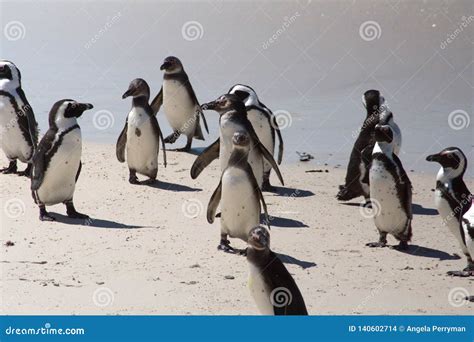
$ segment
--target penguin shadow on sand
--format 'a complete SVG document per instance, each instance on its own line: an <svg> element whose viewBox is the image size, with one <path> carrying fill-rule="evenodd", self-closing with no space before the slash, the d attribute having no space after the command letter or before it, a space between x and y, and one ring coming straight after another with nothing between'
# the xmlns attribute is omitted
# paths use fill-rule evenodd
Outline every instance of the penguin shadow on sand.
<svg viewBox="0 0 474 342"><path fill-rule="evenodd" d="M269 223L271 227L282 228L308 228L310 227L301 221L293 219L275 216L270 215L269 218ZM266 218L264 214L261 214L261 219L260 217L261 222L267 223Z"/></svg>
<svg viewBox="0 0 474 342"><path fill-rule="evenodd" d="M431 216L438 215L438 211L436 209L430 208L426 208L421 205L412 203L412 210L414 215L420 215ZM341 202L338 204L340 204L348 206L362 207L365 205L357 202Z"/></svg>
<svg viewBox="0 0 474 342"><path fill-rule="evenodd" d="M284 263L286 264L290 264L299 266L303 269L311 268L317 266L317 264L313 262L300 260L286 254L281 253L277 253L275 252L280 260Z"/></svg>
<svg viewBox="0 0 474 342"><path fill-rule="evenodd" d="M71 225L78 225L99 228L125 229L147 228L147 227L132 225L123 224L118 222L109 220L92 218L82 219L76 219L68 217L68 216L57 213L51 212L51 216L55 218L57 222L66 224Z"/></svg>
<svg viewBox="0 0 474 342"><path fill-rule="evenodd" d="M446 252L434 249L413 244L409 244L407 249L403 250L395 249L397 251L406 254L414 256L424 257L428 258L437 259L441 261L448 260L457 260L462 258L456 254L450 254Z"/></svg>
<svg viewBox="0 0 474 342"><path fill-rule="evenodd" d="M315 195L312 191L294 188L292 188L281 186L275 186L271 187L273 188L271 192L279 196L285 197L298 198L310 197Z"/></svg>
<svg viewBox="0 0 474 342"><path fill-rule="evenodd" d="M156 180L152 183L142 183L142 185L148 186L154 188L168 191L179 192L198 192L203 190L199 188L193 188L185 185L174 183L167 182L160 180Z"/></svg>

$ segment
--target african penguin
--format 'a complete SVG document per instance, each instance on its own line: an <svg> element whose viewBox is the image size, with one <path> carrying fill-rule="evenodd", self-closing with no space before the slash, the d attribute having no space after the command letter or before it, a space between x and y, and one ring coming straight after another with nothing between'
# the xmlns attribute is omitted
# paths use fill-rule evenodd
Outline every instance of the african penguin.
<svg viewBox="0 0 474 342"><path fill-rule="evenodd" d="M75 184L79 176L81 169L82 142L81 133L77 120L85 111L93 108L92 104L81 103L68 99L58 101L54 104L49 114L49 129L41 140L33 158L32 167L31 188L33 197L40 210L40 221L52 221L56 220L46 210L45 205L66 204L67 215L72 218L85 219L89 216L77 212L73 203Z"/></svg>
<svg viewBox="0 0 474 342"><path fill-rule="evenodd" d="M173 144L181 134L187 135L187 142L184 148L177 149L177 151L190 151L193 137L200 140L205 140L200 125L200 117L201 115L207 133L209 133L206 120L190 82L181 62L177 57L170 56L166 58L160 68L164 73L163 85L159 93L153 100L151 104L154 115L158 112L162 104L168 121L173 130L172 134L165 138L166 143Z"/></svg>
<svg viewBox="0 0 474 342"><path fill-rule="evenodd" d="M32 108L29 104L21 85L21 73L14 63L6 60L0 60L0 147L4 152L9 161L9 166L0 170L0 172L7 174L14 173L23 176L30 176L31 168L31 161L38 142L38 126ZM17 172L17 160L28 164L27 168L21 172Z"/></svg>
<svg viewBox="0 0 474 342"><path fill-rule="evenodd" d="M388 125L392 128L393 134L393 143L395 155L398 155L401 145L401 132L398 126L393 119L393 115L385 101L385 99L378 90L367 90L362 97L362 102L366 110L366 117L353 147L347 169L344 185L339 186L339 191L335 198L341 201L347 201L360 196L364 196L367 204L370 197L369 174L370 163L373 149L375 145L374 133L374 129L377 124Z"/></svg>
<svg viewBox="0 0 474 342"><path fill-rule="evenodd" d="M441 166L437 176L435 195L435 204L439 213L443 220L443 224L447 226L451 232L457 239L463 252L467 256L468 266L462 271L452 271L448 272L449 275L458 276L465 276L474 275L474 247L473 243L474 235L474 230L472 226L473 221L467 217L467 222L463 219L463 215L465 215L472 206L472 201L474 197L467 187L463 179L464 174L467 168L467 159L463 152L458 147L449 147L436 154L430 155L425 160L432 162L438 162ZM471 208L470 212L474 211Z"/></svg>
<svg viewBox="0 0 474 342"><path fill-rule="evenodd" d="M305 303L301 293L293 278L277 255L270 248L270 235L266 228L258 226L250 230L248 238L247 259L250 267L249 278L249 288L252 296L261 314L266 315L308 315Z"/></svg>
<svg viewBox="0 0 474 342"><path fill-rule="evenodd" d="M272 166L278 176L281 183L284 184L280 171L272 155L260 141L252 125L248 119L246 109L244 104L237 95L229 94L224 94L216 100L203 105L204 109L214 110L218 112L220 116L219 120L220 132L220 137L197 157L191 169L191 176L194 180L208 164L209 165L214 159L219 158L222 172L226 168L232 151L232 141L234 133L238 131L245 131L249 136L251 141L248 161L251 166L260 189L263 181L263 159L266 159Z"/></svg>
<svg viewBox="0 0 474 342"><path fill-rule="evenodd" d="M278 163L280 166L283 155L283 140L276 119L271 110L260 101L255 91L250 86L239 84L235 84L227 93L237 95L244 103L246 107L248 118L252 125L257 135L262 143L270 153L274 154L275 144L275 132L277 135L279 140ZM268 161L264 160L264 164L262 190L271 191L273 188L270 183L270 174L272 166Z"/></svg>
<svg viewBox="0 0 474 342"><path fill-rule="evenodd" d="M131 109L127 117L125 125L118 139L116 146L116 154L119 161L124 163L125 159L125 150L127 155L127 161L129 169L129 182L133 184L139 184L136 173L148 176L149 179L142 183L153 183L156 179L158 167L158 158L160 139L162 144L164 163L166 168L166 153L162 133L156 117L153 113L149 103L150 89L146 81L142 79L136 79L131 82L127 91L123 94L122 98L133 97Z"/></svg>
<svg viewBox="0 0 474 342"><path fill-rule="evenodd" d="M237 252L231 245L227 237L239 238L246 242L250 229L260 223L261 203L263 207L267 222L269 223L267 209L263 196L253 172L247 160L249 155L251 140L249 134L244 131L237 131L232 136L232 151L228 164L223 171L221 177L219 184L210 199L207 210L207 221L212 224L219 204L221 209L220 224L221 222L221 238L218 249L227 252Z"/></svg>
<svg viewBox="0 0 474 342"><path fill-rule="evenodd" d="M370 198L371 198L374 221L380 235L379 242L366 244L371 247L385 247L387 241L386 237L388 232L401 242L396 248L401 249L406 249L412 236L412 229L411 225L412 217L412 188L411 183L404 169L400 160L394 152L393 129L388 125L383 125L377 124L374 129L375 145L372 155L372 159L369 173L370 185Z"/></svg>

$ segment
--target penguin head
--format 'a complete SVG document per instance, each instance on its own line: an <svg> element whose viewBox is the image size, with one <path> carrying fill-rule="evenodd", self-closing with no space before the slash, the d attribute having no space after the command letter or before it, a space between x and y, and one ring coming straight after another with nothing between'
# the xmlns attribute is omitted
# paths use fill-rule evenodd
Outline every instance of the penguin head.
<svg viewBox="0 0 474 342"><path fill-rule="evenodd" d="M21 86L21 75L20 71L16 66L15 64L10 61L6 60L0 60L0 84L2 84L6 83L11 84L12 87L16 88Z"/></svg>
<svg viewBox="0 0 474 342"><path fill-rule="evenodd" d="M363 104L367 111L367 115L370 115L379 111L380 106L381 106L385 103L385 99L380 93L378 90L369 90L364 93L362 100Z"/></svg>
<svg viewBox="0 0 474 342"><path fill-rule="evenodd" d="M169 74L171 73L175 73L179 72L183 70L183 67L181 62L178 58L173 56L169 56L168 58L167 56L160 67L160 70L164 70L166 74L167 73Z"/></svg>
<svg viewBox="0 0 474 342"><path fill-rule="evenodd" d="M375 127L375 132L374 136L376 141L382 143L391 143L393 140L393 133L392 129L389 125L385 125L377 124Z"/></svg>
<svg viewBox="0 0 474 342"><path fill-rule="evenodd" d="M250 247L258 250L266 250L270 248L270 236L269 232L265 227L261 226L256 226L250 230L248 239L248 243Z"/></svg>
<svg viewBox="0 0 474 342"><path fill-rule="evenodd" d="M258 105L261 103L260 102L256 93L250 86L239 84L237 84L230 88L228 92L229 94L233 94L239 97L240 100L245 103L246 106Z"/></svg>
<svg viewBox="0 0 474 342"><path fill-rule="evenodd" d="M237 148L246 148L248 147L250 143L250 139L248 133L244 131L238 131L234 133L232 139L233 146Z"/></svg>
<svg viewBox="0 0 474 342"><path fill-rule="evenodd" d="M214 101L204 104L200 107L204 110L214 110L221 114L225 113L232 110L235 110L239 112L246 112L245 105L242 101L237 95L231 94L224 94Z"/></svg>
<svg viewBox="0 0 474 342"><path fill-rule="evenodd" d="M426 160L430 162L438 162L449 175L453 178L463 175L467 167L467 159L461 149L457 147L449 147L444 149L438 153L427 156Z"/></svg>
<svg viewBox="0 0 474 342"><path fill-rule="evenodd" d="M127 91L122 95L122 99L124 99L128 97L133 96L133 98L145 97L148 101L150 94L150 90L149 86L146 81L140 78L139 78L132 80Z"/></svg>
<svg viewBox="0 0 474 342"><path fill-rule="evenodd" d="M85 111L93 108L93 105L88 103L80 103L70 99L64 99L56 102L53 106L49 114L49 123L50 127L55 128L59 130L68 128L76 124L77 124L77 120L83 113Z"/></svg>

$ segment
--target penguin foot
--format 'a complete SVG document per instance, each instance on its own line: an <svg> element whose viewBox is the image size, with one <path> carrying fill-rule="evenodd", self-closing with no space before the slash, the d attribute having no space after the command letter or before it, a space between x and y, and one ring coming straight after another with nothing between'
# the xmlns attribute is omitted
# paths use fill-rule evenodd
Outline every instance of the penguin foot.
<svg viewBox="0 0 474 342"><path fill-rule="evenodd" d="M344 187L337 193L336 198L337 200L342 201L348 201L355 198L360 196L360 194L356 193L349 189L345 187Z"/></svg>
<svg viewBox="0 0 474 342"><path fill-rule="evenodd" d="M66 211L67 215L69 218L78 219L88 219L89 217L90 216L77 212L72 202L67 202L66 205L67 210Z"/></svg>
<svg viewBox="0 0 474 342"><path fill-rule="evenodd" d="M141 182L140 184L145 185L151 185L155 183L156 181L156 179L152 178L149 179Z"/></svg>
<svg viewBox="0 0 474 342"><path fill-rule="evenodd" d="M57 220L52 216L43 208L41 208L39 217L40 221L48 221L52 222Z"/></svg>
<svg viewBox="0 0 474 342"><path fill-rule="evenodd" d="M383 242L379 241L377 242L370 242L365 245L372 248L381 248L386 247L386 242Z"/></svg>
<svg viewBox="0 0 474 342"><path fill-rule="evenodd" d="M372 209L372 204L370 199L369 199L367 200L366 200L364 204L362 205L365 209L366 208Z"/></svg>
<svg viewBox="0 0 474 342"><path fill-rule="evenodd" d="M263 181L262 186L262 190L264 191L271 192L275 192L276 190L276 188L270 184L269 180L267 179Z"/></svg>
<svg viewBox="0 0 474 342"><path fill-rule="evenodd" d="M23 171L21 171L16 174L19 176L25 176L29 178L31 177L31 168L32 168L31 164L28 164L27 168Z"/></svg>
<svg viewBox="0 0 474 342"><path fill-rule="evenodd" d="M248 248L246 248L244 249L238 250L238 254L242 256L247 256L247 252Z"/></svg>
<svg viewBox="0 0 474 342"><path fill-rule="evenodd" d="M447 275L454 277L469 277L474 276L474 271L469 271L463 270L461 271L449 271L448 270Z"/></svg>
<svg viewBox="0 0 474 342"><path fill-rule="evenodd" d="M400 241L398 245L390 247L393 249L397 250L404 251L408 250L409 246L408 248L408 243L405 241Z"/></svg>
<svg viewBox="0 0 474 342"><path fill-rule="evenodd" d="M230 245L230 241L228 240L221 239L220 243L217 248L219 250L228 253L236 254L238 251L232 247Z"/></svg>
<svg viewBox="0 0 474 342"><path fill-rule="evenodd" d="M173 133L167 136L164 140L164 142L168 144L172 144L175 143L178 138L179 138L180 134L179 132L173 132Z"/></svg>
<svg viewBox="0 0 474 342"><path fill-rule="evenodd" d="M16 161L11 161L8 167L1 169L0 170L1 173L8 174L13 174L17 173L17 165Z"/></svg>
<svg viewBox="0 0 474 342"><path fill-rule="evenodd" d="M132 175L129 179L129 183L132 184L140 184L140 183L137 177L135 176L132 177Z"/></svg>

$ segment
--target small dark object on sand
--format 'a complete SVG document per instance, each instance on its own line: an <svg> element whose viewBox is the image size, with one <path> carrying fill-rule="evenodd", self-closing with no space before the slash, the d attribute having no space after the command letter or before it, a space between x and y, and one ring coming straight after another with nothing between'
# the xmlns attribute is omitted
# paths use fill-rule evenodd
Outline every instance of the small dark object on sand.
<svg viewBox="0 0 474 342"><path fill-rule="evenodd" d="M5 245L6 247L10 247L15 245L15 243L9 240L7 241L6 241Z"/></svg>
<svg viewBox="0 0 474 342"><path fill-rule="evenodd" d="M305 152L297 152L299 151L295 152L299 155L299 160L303 162L309 161L310 160L315 158L312 155Z"/></svg>

